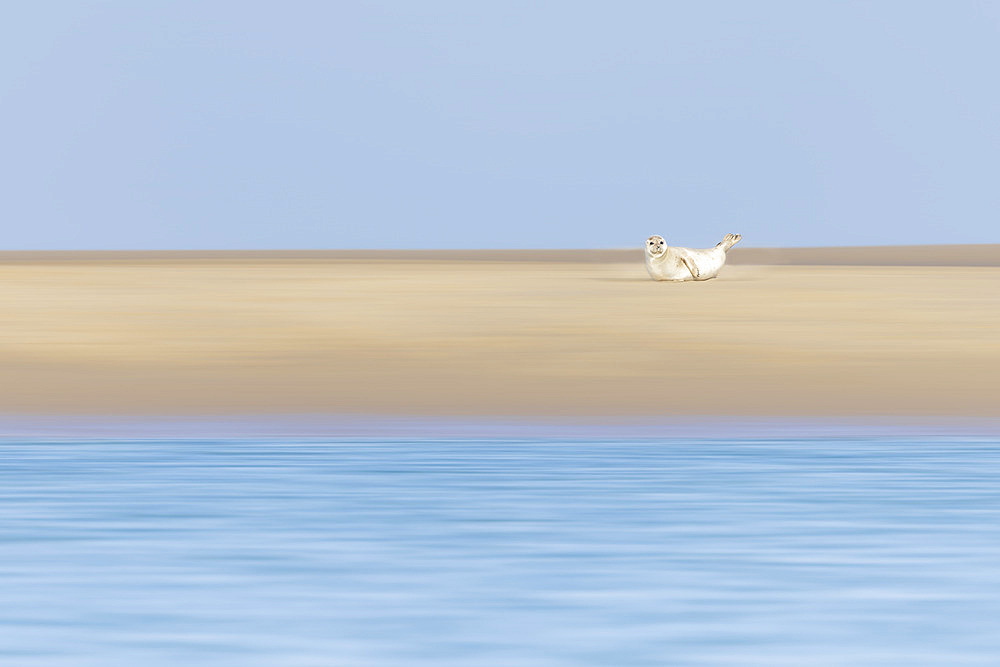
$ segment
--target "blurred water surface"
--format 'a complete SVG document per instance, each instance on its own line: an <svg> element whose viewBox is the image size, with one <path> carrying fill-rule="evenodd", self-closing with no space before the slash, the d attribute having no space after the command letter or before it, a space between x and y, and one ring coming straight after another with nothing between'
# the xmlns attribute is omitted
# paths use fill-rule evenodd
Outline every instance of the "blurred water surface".
<svg viewBox="0 0 1000 667"><path fill-rule="evenodd" d="M180 441L3 441L0 452L0 665L130 665L992 665L1000 663L1000 448L996 438L531 441L527 440Z"/></svg>

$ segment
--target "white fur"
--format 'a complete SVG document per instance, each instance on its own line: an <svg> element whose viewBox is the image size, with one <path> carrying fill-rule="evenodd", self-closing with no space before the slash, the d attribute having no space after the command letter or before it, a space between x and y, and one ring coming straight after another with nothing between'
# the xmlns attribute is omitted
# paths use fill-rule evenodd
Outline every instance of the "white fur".
<svg viewBox="0 0 1000 667"><path fill-rule="evenodd" d="M660 281L682 281L707 280L716 277L726 261L727 251L741 239L740 235L727 234L724 240L711 249L694 249L667 246L663 238L657 235L648 238L645 247L645 260L647 271L652 279Z"/></svg>

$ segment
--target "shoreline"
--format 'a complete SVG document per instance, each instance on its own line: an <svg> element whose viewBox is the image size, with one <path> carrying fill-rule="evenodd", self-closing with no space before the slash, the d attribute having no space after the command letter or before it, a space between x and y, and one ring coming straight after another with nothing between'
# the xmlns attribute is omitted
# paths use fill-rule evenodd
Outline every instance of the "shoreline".
<svg viewBox="0 0 1000 667"><path fill-rule="evenodd" d="M132 416L0 415L0 443L9 438L28 439L96 438L113 440L210 439L227 440L232 439L263 440L284 438L305 440L426 439L456 440L473 439L609 440L614 439L659 440L710 439L859 438L1000 438L1000 418L912 417L903 418L769 417L745 418L724 417L622 418L616 416L566 419L548 418L498 418L329 415L288 415Z"/></svg>

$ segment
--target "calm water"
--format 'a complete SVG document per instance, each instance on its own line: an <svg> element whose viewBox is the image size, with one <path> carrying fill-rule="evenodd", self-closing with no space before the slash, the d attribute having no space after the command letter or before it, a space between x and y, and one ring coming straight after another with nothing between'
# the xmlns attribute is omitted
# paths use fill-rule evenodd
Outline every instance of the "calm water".
<svg viewBox="0 0 1000 667"><path fill-rule="evenodd" d="M25 441L0 443L0 665L37 665L829 665L1000 664L1000 442L994 439L821 439L806 440L562 441Z"/></svg>

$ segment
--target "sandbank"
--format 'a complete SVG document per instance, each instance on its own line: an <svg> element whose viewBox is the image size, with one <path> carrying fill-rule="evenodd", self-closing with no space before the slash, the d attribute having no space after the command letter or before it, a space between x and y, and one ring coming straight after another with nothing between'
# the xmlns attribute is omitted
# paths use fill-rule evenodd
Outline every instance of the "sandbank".
<svg viewBox="0 0 1000 667"><path fill-rule="evenodd" d="M767 259L765 249L745 248L716 280L699 283L656 283L647 279L639 251L551 251L293 251L153 253L0 253L0 369L0 415L214 415L307 414L383 416L617 418L660 416L907 416L996 417L1000 412L1000 269L987 261L1000 255L998 246L905 247L890 259L866 249L789 249ZM929 263L933 257L946 257L948 265Z"/></svg>

